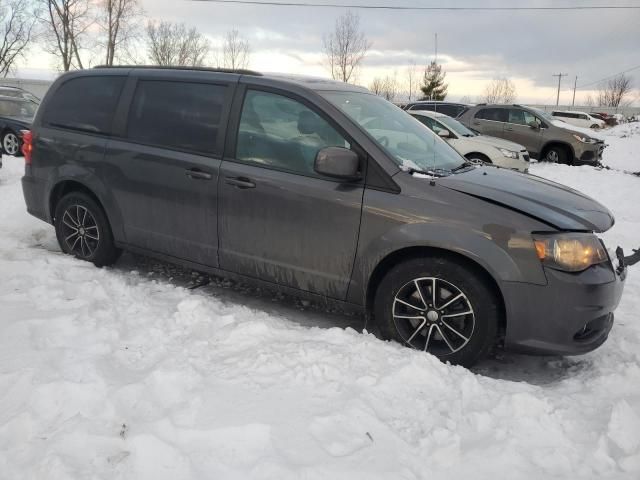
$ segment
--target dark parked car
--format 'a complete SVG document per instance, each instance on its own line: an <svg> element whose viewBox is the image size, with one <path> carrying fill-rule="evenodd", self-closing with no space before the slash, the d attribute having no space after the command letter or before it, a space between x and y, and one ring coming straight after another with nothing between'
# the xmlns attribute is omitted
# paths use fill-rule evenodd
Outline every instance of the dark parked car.
<svg viewBox="0 0 640 480"><path fill-rule="evenodd" d="M406 105L404 109L409 111L422 110L433 111L445 114L453 118L455 118L462 114L470 106L466 104L438 101L418 101Z"/></svg>
<svg viewBox="0 0 640 480"><path fill-rule="evenodd" d="M380 335L455 363L472 365L502 337L507 348L539 353L576 354L593 350L605 341L613 324L613 313L622 295L625 266L615 267L597 233L611 229L615 219L605 207L578 192L549 181L502 169L469 164L453 148L405 112L364 89L337 82L244 72L140 68L105 68L62 75L51 87L24 142L26 168L22 186L29 213L54 225L62 251L101 266L114 264L123 248L215 274L246 279L303 296L329 301L368 312Z"/></svg>
<svg viewBox="0 0 640 480"><path fill-rule="evenodd" d="M0 96L0 144L4 153L15 156L20 155L22 142L21 137L21 131L30 128L34 116L37 109L37 105L31 101L17 98Z"/></svg>

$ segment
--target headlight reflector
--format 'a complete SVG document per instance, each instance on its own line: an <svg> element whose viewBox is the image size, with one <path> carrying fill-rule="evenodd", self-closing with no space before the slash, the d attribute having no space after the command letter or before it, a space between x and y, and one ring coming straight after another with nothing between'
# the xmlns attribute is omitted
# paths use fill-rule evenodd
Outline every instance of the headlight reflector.
<svg viewBox="0 0 640 480"><path fill-rule="evenodd" d="M582 136L578 134L573 134L573 137L577 140L583 143L592 144L596 143L597 141L588 137L589 136Z"/></svg>
<svg viewBox="0 0 640 480"><path fill-rule="evenodd" d="M507 149L499 148L500 151L503 155L504 156L508 158L517 159L519 158L519 156L518 152L512 151Z"/></svg>
<svg viewBox="0 0 640 480"><path fill-rule="evenodd" d="M534 244L538 258L548 267L569 272L579 272L585 270L591 266L608 261L608 255L601 241L594 234L574 233L563 233L561 234L539 235L534 235Z"/></svg>

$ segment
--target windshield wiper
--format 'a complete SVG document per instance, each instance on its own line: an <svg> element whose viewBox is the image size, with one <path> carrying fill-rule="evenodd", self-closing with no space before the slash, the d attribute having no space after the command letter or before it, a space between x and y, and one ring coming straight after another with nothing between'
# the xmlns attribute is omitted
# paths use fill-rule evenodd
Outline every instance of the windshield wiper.
<svg viewBox="0 0 640 480"><path fill-rule="evenodd" d="M413 174L418 174L437 177L445 177L450 175L452 171L447 169L437 168L432 169L428 170L422 170L413 168L409 168L406 173Z"/></svg>
<svg viewBox="0 0 640 480"><path fill-rule="evenodd" d="M470 162L464 162L464 163L457 167L456 167L450 171L453 173L454 173L469 169L470 168L475 166L476 165Z"/></svg>

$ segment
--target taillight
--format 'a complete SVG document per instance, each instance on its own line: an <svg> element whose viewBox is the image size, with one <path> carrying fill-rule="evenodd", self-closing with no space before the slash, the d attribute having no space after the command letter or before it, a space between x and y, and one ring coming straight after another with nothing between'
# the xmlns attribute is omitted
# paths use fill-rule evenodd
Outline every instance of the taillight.
<svg viewBox="0 0 640 480"><path fill-rule="evenodd" d="M24 156L26 166L27 165L31 165L32 161L33 141L33 133L29 130L22 130L21 132L23 145L22 146L22 152Z"/></svg>

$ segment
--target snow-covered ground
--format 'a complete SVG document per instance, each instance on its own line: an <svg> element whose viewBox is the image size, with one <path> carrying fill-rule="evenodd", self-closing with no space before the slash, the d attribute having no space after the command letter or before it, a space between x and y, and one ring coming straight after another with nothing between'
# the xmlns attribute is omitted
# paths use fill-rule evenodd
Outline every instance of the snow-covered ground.
<svg viewBox="0 0 640 480"><path fill-rule="evenodd" d="M631 272L612 335L602 349L578 358L541 358L502 354L471 371L442 364L431 357L357 332L348 325L359 325L359 318L321 312L303 303L218 281L198 290L187 290L192 273L126 254L114 269L100 269L60 254L52 227L26 215L20 188L22 160L5 157L0 176L0 480L111 479L159 480L218 479L525 479L640 479L640 269ZM604 202L617 216L617 225L604 236L609 245L640 246L640 178L619 171L540 164L532 166L532 172L573 186ZM620 170L640 171L640 128L626 125L606 132L605 164Z"/></svg>

